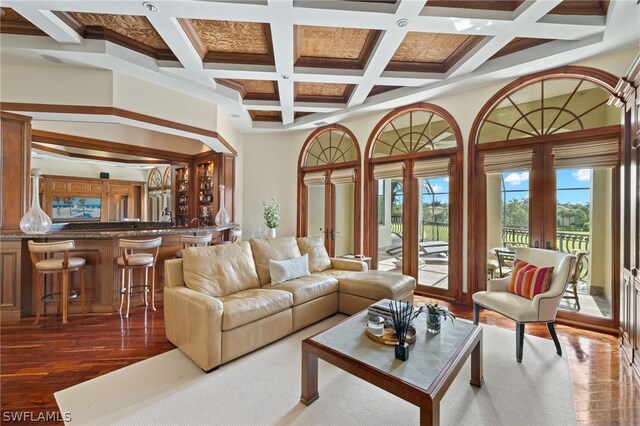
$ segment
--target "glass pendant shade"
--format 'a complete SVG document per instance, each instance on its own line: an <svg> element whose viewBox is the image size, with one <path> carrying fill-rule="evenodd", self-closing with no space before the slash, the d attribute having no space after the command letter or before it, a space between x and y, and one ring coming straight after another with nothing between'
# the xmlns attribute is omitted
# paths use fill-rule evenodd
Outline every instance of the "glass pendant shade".
<svg viewBox="0 0 640 426"><path fill-rule="evenodd" d="M223 185L219 185L220 208L218 212L215 217L215 223L219 226L226 225L230 223L230 216L226 210L224 200L225 200L224 196L224 192L225 186Z"/></svg>
<svg viewBox="0 0 640 426"><path fill-rule="evenodd" d="M39 199L39 177L43 173L38 169L31 169L32 195L32 199L30 209L21 219L19 226L22 231L27 234L45 234L50 230L52 223L51 218L41 209Z"/></svg>

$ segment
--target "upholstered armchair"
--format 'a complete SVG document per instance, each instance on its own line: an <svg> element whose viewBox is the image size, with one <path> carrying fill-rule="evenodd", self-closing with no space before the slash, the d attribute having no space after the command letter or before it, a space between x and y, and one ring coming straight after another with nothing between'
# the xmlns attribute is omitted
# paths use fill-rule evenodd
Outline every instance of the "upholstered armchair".
<svg viewBox="0 0 640 426"><path fill-rule="evenodd" d="M492 310L516 321L516 354L517 362L522 362L525 323L546 323L557 350L558 355L562 355L561 348L554 327L555 318L561 300L566 290L576 259L574 255L554 251L531 248L516 248L515 259L524 261L538 267L554 267L548 290L530 298L521 296L509 290L509 284L513 275L487 281L487 290L473 293L473 318L474 324L478 324L480 307ZM518 270L514 266L514 272Z"/></svg>

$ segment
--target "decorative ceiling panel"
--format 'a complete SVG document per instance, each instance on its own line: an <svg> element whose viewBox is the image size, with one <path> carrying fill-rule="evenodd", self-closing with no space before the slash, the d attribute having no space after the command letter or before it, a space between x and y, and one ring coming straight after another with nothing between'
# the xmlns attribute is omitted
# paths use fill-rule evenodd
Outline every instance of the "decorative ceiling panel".
<svg viewBox="0 0 640 426"><path fill-rule="evenodd" d="M375 85L371 90L368 96L374 96L392 90L399 88L397 86L393 86Z"/></svg>
<svg viewBox="0 0 640 426"><path fill-rule="evenodd" d="M400 45L393 56L386 70L399 71L445 72L476 45L484 37L478 36L455 34L446 34L422 32L409 32Z"/></svg>
<svg viewBox="0 0 640 426"><path fill-rule="evenodd" d="M180 21L187 34L205 62L249 63L262 64L274 64L271 35L269 25L261 23L224 21L195 19L182 19Z"/></svg>
<svg viewBox="0 0 640 426"><path fill-rule="evenodd" d="M331 68L340 68L363 69L380 34L378 30L308 26L295 26L294 35L296 66Z"/></svg>
<svg viewBox="0 0 640 426"><path fill-rule="evenodd" d="M177 61L176 57L145 16L93 13L54 11L57 16L84 38L106 40L157 59Z"/></svg>
<svg viewBox="0 0 640 426"><path fill-rule="evenodd" d="M492 56L490 59L493 59L520 51L549 42L554 40L546 39L524 38L516 37L510 42Z"/></svg>
<svg viewBox="0 0 640 426"><path fill-rule="evenodd" d="M252 110L248 110L249 113L253 121L282 122L281 111L274 111Z"/></svg>
<svg viewBox="0 0 640 426"><path fill-rule="evenodd" d="M521 0L448 0L429 0L425 3L427 7L437 7L458 8L471 9L492 10L513 11L524 2Z"/></svg>
<svg viewBox="0 0 640 426"><path fill-rule="evenodd" d="M0 10L0 32L13 34L36 35L46 35L46 34L14 10L3 6Z"/></svg>
<svg viewBox="0 0 640 426"><path fill-rule="evenodd" d="M141 16L86 13L73 12L69 14L86 27L101 27L109 30L150 47L160 50L168 49L168 47L161 37L146 18Z"/></svg>
<svg viewBox="0 0 640 426"><path fill-rule="evenodd" d="M346 103L353 89L353 85L336 83L321 83L295 82L295 100L303 102L333 102Z"/></svg>
<svg viewBox="0 0 640 426"><path fill-rule="evenodd" d="M239 92L243 99L252 100L278 100L278 91L277 82L269 80L248 80L238 79L234 80L226 79L216 79L215 81L219 84L229 87Z"/></svg>
<svg viewBox="0 0 640 426"><path fill-rule="evenodd" d="M585 15L606 16L609 4L609 0L565 0L549 12L550 14L567 15Z"/></svg>
<svg viewBox="0 0 640 426"><path fill-rule="evenodd" d="M331 123L359 112L400 107L458 87L477 86L499 75L506 68L513 78L620 50L640 42L637 32L621 30L636 27L640 14L635 0L619 0L609 6L610 0L389 0L299 1L237 0L203 1L164 0L153 3L110 0L75 2L50 0L6 0L0 18L0 32L15 34L2 37L2 56L6 63L40 63L44 53L72 66L106 69L131 75L140 75L152 82L189 95L197 94L225 107L239 131L252 131L254 121L249 119L248 110L257 121L274 121L270 127L277 128L279 119L283 130L307 129L319 122ZM96 43L83 43L81 37L118 44L125 49L95 49ZM484 66L489 58L500 62L501 67ZM20 34L43 34L49 37L24 37ZM138 53L160 61L151 61Z"/></svg>

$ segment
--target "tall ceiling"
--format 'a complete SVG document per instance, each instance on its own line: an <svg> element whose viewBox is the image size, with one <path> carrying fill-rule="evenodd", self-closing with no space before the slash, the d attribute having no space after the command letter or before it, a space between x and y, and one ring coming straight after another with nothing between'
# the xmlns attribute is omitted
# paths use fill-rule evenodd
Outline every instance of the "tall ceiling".
<svg viewBox="0 0 640 426"><path fill-rule="evenodd" d="M162 84L221 105L239 131L302 129L343 120L347 117L422 101L441 94L566 64L640 43L640 8L635 0L495 0L381 0L309 1L277 0L255 1L55 1L3 0L0 27L5 64L19 57L63 62L59 65L104 68Z"/></svg>

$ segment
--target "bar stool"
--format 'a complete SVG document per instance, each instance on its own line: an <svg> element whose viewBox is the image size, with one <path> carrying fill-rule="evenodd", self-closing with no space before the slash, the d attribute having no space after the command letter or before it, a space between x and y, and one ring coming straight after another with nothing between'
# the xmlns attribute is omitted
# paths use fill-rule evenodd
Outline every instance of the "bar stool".
<svg viewBox="0 0 640 426"><path fill-rule="evenodd" d="M31 258L37 273L36 295L38 302L36 306L36 318L34 325L38 325L41 314L41 302L52 297L56 294L60 294L59 301L62 300L62 308L63 324L67 324L68 304L68 300L70 296L69 283L69 273L75 271L80 271L81 275L81 287L80 292L82 313L85 309L85 287L86 279L84 267L86 263L85 259L80 257L69 257L69 250L75 249L75 242L72 240L42 243L37 243L31 240L28 243ZM60 292L43 295L44 285L44 276L48 274L62 274L62 288ZM53 256L53 254L63 252L63 258ZM76 292L72 297L78 297Z"/></svg>
<svg viewBox="0 0 640 426"><path fill-rule="evenodd" d="M121 313L125 298L126 300L126 309L125 318L129 317L130 299L131 294L142 294L145 306L149 305L147 293L151 291L151 305L153 310L156 310L155 305L155 266L160 246L162 242L162 237L145 240L136 240L120 239L118 246L121 250L122 256L118 257L116 262L119 269L121 280L121 296L119 310ZM144 284L136 286L132 285L133 273L135 269L144 269ZM132 288L143 288L139 293L132 293ZM151 268L151 284L149 284L149 268ZM148 252L156 249L151 253Z"/></svg>
<svg viewBox="0 0 640 426"><path fill-rule="evenodd" d="M180 235L179 240L183 245L181 249L177 250L175 256L178 258L183 258L182 254L183 250L190 247L201 246L205 246L210 244L212 240L212 234L208 234L204 235L196 235L198 236L190 235Z"/></svg>

